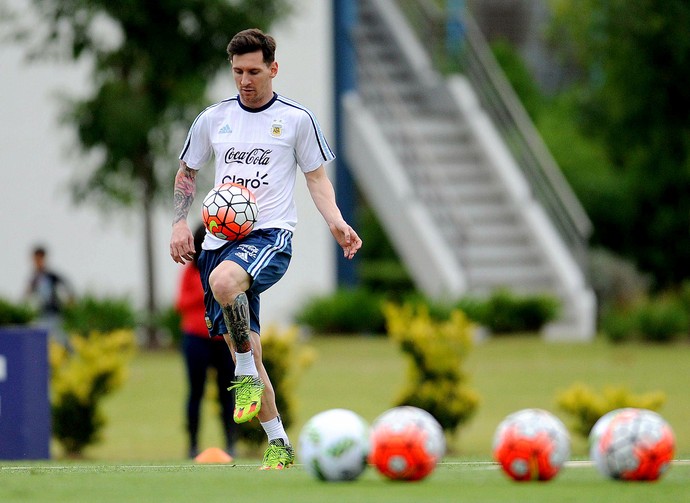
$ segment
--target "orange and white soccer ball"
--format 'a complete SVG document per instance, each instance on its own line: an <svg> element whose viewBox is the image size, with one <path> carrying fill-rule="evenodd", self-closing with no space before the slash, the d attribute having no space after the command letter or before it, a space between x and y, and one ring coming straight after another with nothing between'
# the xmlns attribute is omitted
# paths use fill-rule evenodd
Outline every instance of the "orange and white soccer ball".
<svg viewBox="0 0 690 503"><path fill-rule="evenodd" d="M670 468L675 448L675 437L670 425L657 413L650 410L638 408L625 408L612 411L601 417L590 432L590 457L598 471L607 478L635 481L653 481L658 479Z"/></svg>
<svg viewBox="0 0 690 503"><path fill-rule="evenodd" d="M566 428L556 416L546 410L530 408L521 410L508 415L499 425L495 432L493 442L493 454L495 459L500 465L503 471L511 478L517 481L530 481L534 480L547 481L556 476L570 454L570 438Z"/></svg>
<svg viewBox="0 0 690 503"><path fill-rule="evenodd" d="M371 431L371 450L368 461L384 476L393 480L416 481L427 477L435 468L445 452L445 437L441 426L431 414L420 408L409 406L400 406L388 410L376 418L372 424Z"/></svg>
<svg viewBox="0 0 690 503"><path fill-rule="evenodd" d="M214 187L205 197L202 204L202 220L207 230L215 237L226 240L237 240L245 237L251 232L258 217L258 208L254 194L244 186L229 182Z"/></svg>

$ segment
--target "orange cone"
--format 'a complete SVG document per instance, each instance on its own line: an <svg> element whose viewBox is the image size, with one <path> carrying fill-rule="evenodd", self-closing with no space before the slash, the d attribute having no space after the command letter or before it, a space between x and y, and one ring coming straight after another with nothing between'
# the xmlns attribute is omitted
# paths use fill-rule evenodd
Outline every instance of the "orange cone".
<svg viewBox="0 0 690 503"><path fill-rule="evenodd" d="M210 447L201 452L201 453L194 458L197 463L229 463L233 461L233 457L231 456L221 449L216 447Z"/></svg>

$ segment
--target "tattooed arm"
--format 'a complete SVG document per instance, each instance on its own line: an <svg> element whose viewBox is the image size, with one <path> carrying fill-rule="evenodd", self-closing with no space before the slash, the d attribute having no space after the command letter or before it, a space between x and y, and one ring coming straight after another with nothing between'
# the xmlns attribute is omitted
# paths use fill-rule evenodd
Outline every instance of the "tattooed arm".
<svg viewBox="0 0 690 503"><path fill-rule="evenodd" d="M192 260L194 253L194 246L193 235L187 223L187 217L195 195L196 189L196 177L197 171L188 167L184 161L180 161L180 167L176 175L174 185L174 215L170 245L170 252L172 259L176 262L184 264L186 262Z"/></svg>

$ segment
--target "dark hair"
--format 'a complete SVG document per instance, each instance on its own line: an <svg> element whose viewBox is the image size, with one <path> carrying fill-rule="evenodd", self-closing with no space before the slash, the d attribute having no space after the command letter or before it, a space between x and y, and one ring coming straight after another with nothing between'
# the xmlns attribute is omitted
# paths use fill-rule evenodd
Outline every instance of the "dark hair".
<svg viewBox="0 0 690 503"><path fill-rule="evenodd" d="M276 42L273 37L256 28L252 28L240 32L235 35L227 46L228 59L231 60L234 55L241 55L258 51L260 50L263 55L263 60L266 65L269 65L275 61Z"/></svg>
<svg viewBox="0 0 690 503"><path fill-rule="evenodd" d="M33 255L38 256L46 256L47 252L45 246L41 245L36 245L33 249Z"/></svg>

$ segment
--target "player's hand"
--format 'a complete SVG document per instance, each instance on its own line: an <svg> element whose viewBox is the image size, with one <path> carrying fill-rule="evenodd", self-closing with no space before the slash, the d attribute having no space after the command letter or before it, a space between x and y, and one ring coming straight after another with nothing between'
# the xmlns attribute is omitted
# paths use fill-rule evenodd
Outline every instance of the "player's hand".
<svg viewBox="0 0 690 503"><path fill-rule="evenodd" d="M185 221L180 221L173 224L172 233L170 244L170 254L173 260L178 263L183 264L192 260L195 253L194 240L193 235L189 227Z"/></svg>
<svg viewBox="0 0 690 503"><path fill-rule="evenodd" d="M344 257L351 260L362 246L362 241L356 232L344 221L342 220L329 226L332 234L343 250Z"/></svg>

